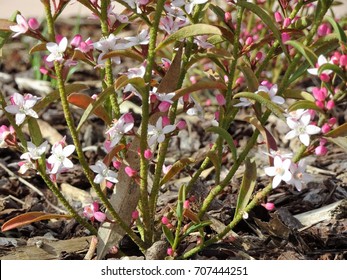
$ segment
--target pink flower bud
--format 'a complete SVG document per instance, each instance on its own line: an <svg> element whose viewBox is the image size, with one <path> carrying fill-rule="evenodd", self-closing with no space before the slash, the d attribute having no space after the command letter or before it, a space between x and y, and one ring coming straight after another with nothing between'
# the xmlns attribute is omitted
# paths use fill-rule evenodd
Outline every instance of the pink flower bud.
<svg viewBox="0 0 347 280"><path fill-rule="evenodd" d="M94 218L98 221L102 223L103 222L106 220L106 214L98 211L94 213Z"/></svg>
<svg viewBox="0 0 347 280"><path fill-rule="evenodd" d="M319 143L321 143L318 145L322 146L326 146L324 145L328 142L327 141L325 138L321 138Z"/></svg>
<svg viewBox="0 0 347 280"><path fill-rule="evenodd" d="M286 41L290 40L290 34L286 32L283 32L281 36L283 43L288 42Z"/></svg>
<svg viewBox="0 0 347 280"><path fill-rule="evenodd" d="M154 103L158 100L156 95L155 94L151 94L150 97L150 103Z"/></svg>
<svg viewBox="0 0 347 280"><path fill-rule="evenodd" d="M162 119L162 123L163 127L168 126L166 125L170 125L170 121L168 117L167 116L163 116Z"/></svg>
<svg viewBox="0 0 347 280"><path fill-rule="evenodd" d="M189 209L190 207L190 201L189 200L185 200L183 204L183 208L185 209Z"/></svg>
<svg viewBox="0 0 347 280"><path fill-rule="evenodd" d="M235 83L238 85L242 85L244 82L244 77L240 77L236 79Z"/></svg>
<svg viewBox="0 0 347 280"><path fill-rule="evenodd" d="M38 20L34 18L30 18L28 21L28 23L29 27L33 30L37 30L38 29L40 25L38 21L36 21Z"/></svg>
<svg viewBox="0 0 347 280"><path fill-rule="evenodd" d="M275 207L274 203L268 203L270 202L261 204L266 210L271 211L275 209Z"/></svg>
<svg viewBox="0 0 347 280"><path fill-rule="evenodd" d="M247 39L245 41L245 45L248 46L252 44L253 42L253 38L251 37L247 37Z"/></svg>
<svg viewBox="0 0 347 280"><path fill-rule="evenodd" d="M324 109L325 105L323 101L316 101L315 103L319 108Z"/></svg>
<svg viewBox="0 0 347 280"><path fill-rule="evenodd" d="M260 83L260 84L267 87L269 89L271 89L272 85L272 83L268 82L270 81L265 80Z"/></svg>
<svg viewBox="0 0 347 280"><path fill-rule="evenodd" d="M195 76L191 76L190 79L191 83L194 84L198 81L197 80Z"/></svg>
<svg viewBox="0 0 347 280"><path fill-rule="evenodd" d="M144 152L144 157L148 160L152 158L153 156L153 154L151 150L150 149L146 149Z"/></svg>
<svg viewBox="0 0 347 280"><path fill-rule="evenodd" d="M317 33L319 37L324 36L330 33L331 33L331 31L329 25L326 23L321 24L318 28Z"/></svg>
<svg viewBox="0 0 347 280"><path fill-rule="evenodd" d="M291 19L289 18L285 18L283 22L283 26L284 28L288 27L291 23Z"/></svg>
<svg viewBox="0 0 347 280"><path fill-rule="evenodd" d="M113 183L109 181L106 181L106 186L108 189L112 189L113 187Z"/></svg>
<svg viewBox="0 0 347 280"><path fill-rule="evenodd" d="M163 216L161 220L162 224L166 225L170 223L169 219L165 216Z"/></svg>
<svg viewBox="0 0 347 280"><path fill-rule="evenodd" d="M275 21L278 23L282 22L283 18L281 14L282 13L276 12L274 13Z"/></svg>
<svg viewBox="0 0 347 280"><path fill-rule="evenodd" d="M65 37L60 34L56 34L55 37L56 43L59 44L60 42L60 41Z"/></svg>
<svg viewBox="0 0 347 280"><path fill-rule="evenodd" d="M176 127L180 130L185 129L187 125L185 121L184 120L180 120L176 125Z"/></svg>
<svg viewBox="0 0 347 280"><path fill-rule="evenodd" d="M210 98L208 98L205 103L205 106L211 106L212 104L212 102Z"/></svg>
<svg viewBox="0 0 347 280"><path fill-rule="evenodd" d="M113 161L112 164L115 169L119 170L121 166L122 163L120 161L116 160L117 161Z"/></svg>
<svg viewBox="0 0 347 280"><path fill-rule="evenodd" d="M226 101L223 95L221 94L217 94L216 97L217 102L220 106L224 106L226 103Z"/></svg>
<svg viewBox="0 0 347 280"><path fill-rule="evenodd" d="M315 87L312 89L313 95L314 96L316 100L321 101L325 101L325 100L327 96L327 90L326 88L322 88L320 89L316 87Z"/></svg>
<svg viewBox="0 0 347 280"><path fill-rule="evenodd" d="M172 248L171 247L167 249L167 255L169 256L173 256L174 254L174 252Z"/></svg>
<svg viewBox="0 0 347 280"><path fill-rule="evenodd" d="M324 134L329 132L331 129L331 128L328 124L324 124L321 129L322 133L324 133Z"/></svg>
<svg viewBox="0 0 347 280"><path fill-rule="evenodd" d="M225 22L227 22L231 21L232 17L231 13L229 12L225 12L224 17Z"/></svg>
<svg viewBox="0 0 347 280"><path fill-rule="evenodd" d="M137 220L139 217L139 212L136 210L132 212L132 218L133 220Z"/></svg>
<svg viewBox="0 0 347 280"><path fill-rule="evenodd" d="M330 80L330 76L328 74L324 73L323 73L321 74L320 75L320 79L324 82L329 82Z"/></svg>
<svg viewBox="0 0 347 280"><path fill-rule="evenodd" d="M129 177L133 177L137 175L137 171L128 166L126 167L125 168L125 172Z"/></svg>
<svg viewBox="0 0 347 280"><path fill-rule="evenodd" d="M326 105L326 108L329 110L333 109L335 107L335 103L334 100L329 100Z"/></svg>
<svg viewBox="0 0 347 280"><path fill-rule="evenodd" d="M82 36L80 34L76 34L71 41L71 43L70 43L72 47L76 48L79 47L79 46L82 41Z"/></svg>
<svg viewBox="0 0 347 280"><path fill-rule="evenodd" d="M259 61L262 59L263 55L264 54L260 51L258 52L257 53L255 57L256 60Z"/></svg>
<svg viewBox="0 0 347 280"><path fill-rule="evenodd" d="M229 77L226 75L224 75L224 82L227 83L229 82Z"/></svg>
<svg viewBox="0 0 347 280"><path fill-rule="evenodd" d="M339 60L340 66L344 67L347 66L347 55L342 55Z"/></svg>
<svg viewBox="0 0 347 280"><path fill-rule="evenodd" d="M169 109L171 105L172 104L166 101L164 101L160 103L158 107L159 111L162 112L167 112Z"/></svg>
<svg viewBox="0 0 347 280"><path fill-rule="evenodd" d="M216 111L214 115L215 119L215 120L219 121L220 113L219 111Z"/></svg>
<svg viewBox="0 0 347 280"><path fill-rule="evenodd" d="M42 66L41 66L39 70L41 74L46 75L49 73L48 69Z"/></svg>
<svg viewBox="0 0 347 280"><path fill-rule="evenodd" d="M328 122L329 125L332 126L336 124L337 120L335 117L333 117L329 119Z"/></svg>
<svg viewBox="0 0 347 280"><path fill-rule="evenodd" d="M315 154L319 156L323 156L326 155L328 150L326 150L328 149L324 146L319 145L321 146L317 146L315 150Z"/></svg>

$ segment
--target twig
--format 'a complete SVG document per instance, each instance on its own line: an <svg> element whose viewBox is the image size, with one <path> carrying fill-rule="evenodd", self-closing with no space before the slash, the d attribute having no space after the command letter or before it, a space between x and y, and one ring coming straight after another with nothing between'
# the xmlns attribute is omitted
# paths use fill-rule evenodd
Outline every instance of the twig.
<svg viewBox="0 0 347 280"><path fill-rule="evenodd" d="M15 177L17 179L22 183L28 187L37 194L45 199L48 205L58 212L63 213L67 213L65 210L61 209L50 202L44 194L44 193L40 191L40 190L30 183L24 179L17 175L9 169L0 161L0 167L8 173L11 177Z"/></svg>

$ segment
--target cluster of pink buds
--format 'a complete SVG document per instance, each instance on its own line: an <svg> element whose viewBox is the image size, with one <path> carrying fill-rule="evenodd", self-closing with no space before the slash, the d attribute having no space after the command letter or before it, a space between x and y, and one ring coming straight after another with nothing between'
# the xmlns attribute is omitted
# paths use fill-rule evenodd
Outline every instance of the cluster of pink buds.
<svg viewBox="0 0 347 280"><path fill-rule="evenodd" d="M319 108L329 110L333 109L335 107L335 103L331 96L329 100L327 100L329 96L327 88L323 87L322 88L314 87L312 90L313 95L316 100L315 103Z"/></svg>
<svg viewBox="0 0 347 280"><path fill-rule="evenodd" d="M325 145L326 145L327 141L326 139L322 138L321 137L319 144L315 149L315 154L318 156L323 156L327 154L328 150Z"/></svg>

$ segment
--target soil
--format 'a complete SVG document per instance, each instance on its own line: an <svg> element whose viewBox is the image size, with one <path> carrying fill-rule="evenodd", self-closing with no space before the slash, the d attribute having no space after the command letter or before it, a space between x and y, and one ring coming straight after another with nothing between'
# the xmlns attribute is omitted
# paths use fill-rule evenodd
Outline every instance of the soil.
<svg viewBox="0 0 347 280"><path fill-rule="evenodd" d="M234 230L235 235L231 236L193 256L194 259L316 259L326 260L347 259L347 254L347 154L341 149L335 146L329 146L329 153L324 157L308 157L308 172L312 174L312 181L300 192L290 186L283 184L272 192L266 200L275 204L275 209L269 212L262 206L257 206ZM35 259L84 259L92 241L88 231L73 220L53 220L38 222L5 232L0 232L0 259L19 259L24 258ZM27 172L24 176L18 173L19 152L7 149L0 149L0 224L22 213L37 211L52 213L65 212L54 196L35 172ZM0 87L2 92L8 96L14 92L29 93L44 96L51 88L50 82L34 80L35 71L26 50L28 42L13 40L3 49L3 58L0 65ZM204 155L207 148L214 139L204 133L204 128L211 124L189 117L189 130L181 132L171 143L166 164L174 163L179 157ZM243 173L241 169L231 182L216 199L207 213L209 219L214 221L213 226L205 228L207 237L219 230L217 225L225 225L230 222L234 214L237 195ZM75 208L81 213L84 206L91 202L93 194L76 160L74 169L61 176L58 182L63 192ZM87 159L91 164L106 154L101 149L104 139L104 125L97 117L91 117L81 131L81 139ZM67 134L67 127L59 104L52 104L40 113L44 136L54 141ZM161 189L158 205L158 218L167 213L176 204L178 187L188 180L199 164L198 163L190 169L186 169L177 177ZM70 81L85 81L89 86L88 94L100 92L100 85L96 71L86 67L80 67L74 73ZM334 203L339 204L326 218L306 226L300 223L297 215L318 209ZM213 186L214 169L212 165L193 189L197 208L199 203ZM110 254L105 258L144 258L134 243L126 236L122 241L117 254ZM241 146L249 140L252 130L244 121L241 115L229 131ZM269 181L262 170L267 165L260 146L252 151L257 163L259 179L255 190L261 190ZM81 26L81 32L84 38L90 36L95 39L99 37L94 25L86 23ZM284 125L271 118L266 126L276 135L283 135ZM197 237L192 234L179 248L180 253L188 250L196 245ZM347 121L346 107L337 107L336 116L341 124ZM230 157L226 156L222 165L222 176L230 169ZM293 142L289 143L282 139L281 148L296 148L297 143ZM68 23L60 26L62 35L73 27ZM75 120L79 119L82 111L73 106ZM3 115L0 120L0 125L8 124ZM211 106L207 115L212 115L213 108ZM121 72L125 66L114 70ZM93 254L88 258L96 258ZM72 142L68 137L67 142Z"/></svg>

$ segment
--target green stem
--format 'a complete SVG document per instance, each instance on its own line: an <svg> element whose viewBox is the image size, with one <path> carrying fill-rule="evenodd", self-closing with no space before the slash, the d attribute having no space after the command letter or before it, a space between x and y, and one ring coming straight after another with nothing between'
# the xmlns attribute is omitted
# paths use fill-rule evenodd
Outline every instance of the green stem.
<svg viewBox="0 0 347 280"><path fill-rule="evenodd" d="M142 100L142 114L140 148L141 153L140 158L140 175L141 179L140 188L140 206L142 213L143 222L145 231L145 243L150 243L153 235L152 224L150 216L151 210L150 212L147 187L148 185L148 161L144 156L144 152L147 147L147 138L149 119L150 114L149 107L149 101L150 83L152 76L152 71L154 66L155 60L155 54L156 42L158 31L159 24L162 12L164 8L165 0L159 0L157 2L155 14L153 23L150 29L150 38L148 51L147 64L144 79L147 86L147 89L144 94Z"/></svg>
<svg viewBox="0 0 347 280"><path fill-rule="evenodd" d="M106 1L101 1L101 15L100 19L102 34L106 38L109 34L108 20L107 9L109 4L109 0L104 0ZM112 67L112 63L111 58L108 58L105 63L105 81L106 87L112 86L114 82ZM114 112L114 116L117 120L120 116L120 107L117 98L117 94L115 90L113 90L113 91L110 95L110 100L112 108Z"/></svg>

